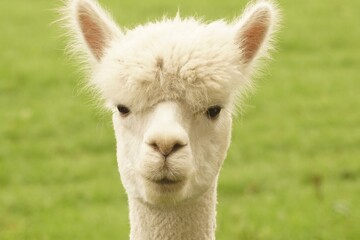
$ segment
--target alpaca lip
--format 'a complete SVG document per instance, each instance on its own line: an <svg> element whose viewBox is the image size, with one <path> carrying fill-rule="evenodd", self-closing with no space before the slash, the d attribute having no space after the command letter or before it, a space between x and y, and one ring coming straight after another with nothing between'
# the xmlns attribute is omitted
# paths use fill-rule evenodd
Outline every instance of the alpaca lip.
<svg viewBox="0 0 360 240"><path fill-rule="evenodd" d="M178 180L172 180L167 178L163 178L159 180L155 180L154 182L161 185L170 185L175 184L181 182Z"/></svg>

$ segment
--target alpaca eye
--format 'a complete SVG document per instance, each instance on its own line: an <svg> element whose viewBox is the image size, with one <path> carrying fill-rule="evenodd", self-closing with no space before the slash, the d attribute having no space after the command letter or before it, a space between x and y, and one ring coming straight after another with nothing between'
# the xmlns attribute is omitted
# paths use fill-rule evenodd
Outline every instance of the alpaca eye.
<svg viewBox="0 0 360 240"><path fill-rule="evenodd" d="M122 116L126 116L130 113L130 109L127 107L123 105L117 105L117 108L120 113Z"/></svg>
<svg viewBox="0 0 360 240"><path fill-rule="evenodd" d="M206 112L207 117L211 119L215 119L219 114L221 111L221 107L219 106L213 106L209 108L208 108Z"/></svg>

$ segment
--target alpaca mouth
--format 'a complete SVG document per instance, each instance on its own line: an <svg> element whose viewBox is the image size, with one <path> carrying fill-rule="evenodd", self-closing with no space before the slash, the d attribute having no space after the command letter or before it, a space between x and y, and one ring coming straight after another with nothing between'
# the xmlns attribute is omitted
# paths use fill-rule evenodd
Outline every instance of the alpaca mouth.
<svg viewBox="0 0 360 240"><path fill-rule="evenodd" d="M180 185L180 183L184 182L183 180L179 179L172 179L168 177L165 176L165 177L154 179L156 178L152 178L146 177L145 178L147 181L152 183L158 186L164 187L168 187Z"/></svg>
<svg viewBox="0 0 360 240"><path fill-rule="evenodd" d="M180 180L174 180L164 177L166 178L161 178L163 179L152 181L154 182L161 185L172 185L176 184L180 182Z"/></svg>

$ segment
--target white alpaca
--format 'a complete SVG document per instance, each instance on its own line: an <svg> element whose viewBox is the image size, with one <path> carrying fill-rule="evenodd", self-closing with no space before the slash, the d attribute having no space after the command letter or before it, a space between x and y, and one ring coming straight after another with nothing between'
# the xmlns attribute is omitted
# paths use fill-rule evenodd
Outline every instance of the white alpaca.
<svg viewBox="0 0 360 240"><path fill-rule="evenodd" d="M209 23L204 23L192 18L181 19L178 15L173 19L166 19L123 31L114 23L109 15L93 0L70 0L64 12L67 22L75 43L71 45L72 50L86 57L91 74L91 82L113 110L113 121L117 143L117 160L122 182L127 192L130 211L131 232L130 240L142 240L215 239L216 213L216 190L218 176L230 142L232 119L236 101L251 85L250 76L257 60L265 56L270 47L270 41L277 25L278 11L274 4L268 1L260 1L249 6L241 17L230 23L221 20Z"/></svg>

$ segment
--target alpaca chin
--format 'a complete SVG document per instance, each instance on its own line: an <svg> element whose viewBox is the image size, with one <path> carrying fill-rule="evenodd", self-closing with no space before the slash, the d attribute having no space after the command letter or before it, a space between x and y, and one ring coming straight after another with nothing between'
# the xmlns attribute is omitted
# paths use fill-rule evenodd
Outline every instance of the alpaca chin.
<svg viewBox="0 0 360 240"><path fill-rule="evenodd" d="M143 184L144 188L144 192L143 201L152 205L163 205L170 206L178 204L185 200L186 200L186 191L187 181L183 180L179 182L173 183L159 183L151 181L147 179L144 179Z"/></svg>

